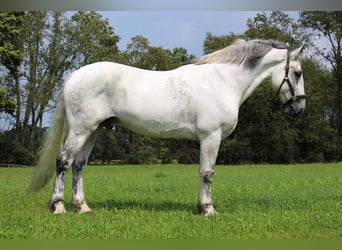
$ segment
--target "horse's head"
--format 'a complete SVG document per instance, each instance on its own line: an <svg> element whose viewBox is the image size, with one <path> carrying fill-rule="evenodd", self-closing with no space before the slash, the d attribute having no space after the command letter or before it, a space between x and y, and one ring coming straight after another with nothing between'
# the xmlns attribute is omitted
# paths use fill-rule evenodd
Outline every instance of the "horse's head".
<svg viewBox="0 0 342 250"><path fill-rule="evenodd" d="M273 86L277 89L277 95L280 101L284 106L286 114L295 117L299 116L304 110L305 106L305 100L306 98L304 88L304 83L301 64L300 58L300 54L303 49L303 45L297 49L292 51L288 47L286 58L272 74L272 82Z"/></svg>

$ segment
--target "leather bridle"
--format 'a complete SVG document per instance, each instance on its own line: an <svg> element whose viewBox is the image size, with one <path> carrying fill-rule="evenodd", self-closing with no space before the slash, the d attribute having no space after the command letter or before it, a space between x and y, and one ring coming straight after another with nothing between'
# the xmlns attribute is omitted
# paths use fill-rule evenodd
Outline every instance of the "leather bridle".
<svg viewBox="0 0 342 250"><path fill-rule="evenodd" d="M287 55L285 71L285 75L282 82L279 87L277 92L277 96L280 101L279 95L281 90L281 89L285 83L287 83L289 90L289 91L291 95L288 99L284 104L284 106L290 105L291 104L297 100L301 99L306 98L306 95L296 95L294 87L291 81L288 76L290 67L290 66L291 49L288 47L287 48Z"/></svg>

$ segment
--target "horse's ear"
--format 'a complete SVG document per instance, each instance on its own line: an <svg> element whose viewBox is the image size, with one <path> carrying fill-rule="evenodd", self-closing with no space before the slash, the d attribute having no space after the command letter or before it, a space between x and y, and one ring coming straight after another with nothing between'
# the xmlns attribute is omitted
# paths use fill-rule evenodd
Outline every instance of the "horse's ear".
<svg viewBox="0 0 342 250"><path fill-rule="evenodd" d="M303 43L300 47L294 50L293 50L292 54L295 56L297 56L302 53L302 52L304 48L305 44Z"/></svg>

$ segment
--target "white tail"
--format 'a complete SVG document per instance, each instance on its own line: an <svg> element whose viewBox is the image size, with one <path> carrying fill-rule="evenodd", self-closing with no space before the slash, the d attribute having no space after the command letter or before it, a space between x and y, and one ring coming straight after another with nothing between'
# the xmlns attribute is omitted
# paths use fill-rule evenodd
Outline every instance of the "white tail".
<svg viewBox="0 0 342 250"><path fill-rule="evenodd" d="M55 172L56 166L56 158L59 151L64 141L67 128L65 108L64 98L61 94L55 113L55 116L52 124L50 128L40 153L40 156L37 167L35 169L32 176L30 185L27 192L35 192L39 190L45 186L51 178Z"/></svg>

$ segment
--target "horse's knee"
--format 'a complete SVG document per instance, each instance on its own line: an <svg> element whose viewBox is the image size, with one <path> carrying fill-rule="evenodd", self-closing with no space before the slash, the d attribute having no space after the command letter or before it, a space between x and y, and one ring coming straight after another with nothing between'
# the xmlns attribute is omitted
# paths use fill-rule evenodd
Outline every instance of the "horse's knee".
<svg viewBox="0 0 342 250"><path fill-rule="evenodd" d="M214 176L214 170L202 170L200 171L200 175L203 179L203 182L206 183L212 183Z"/></svg>

